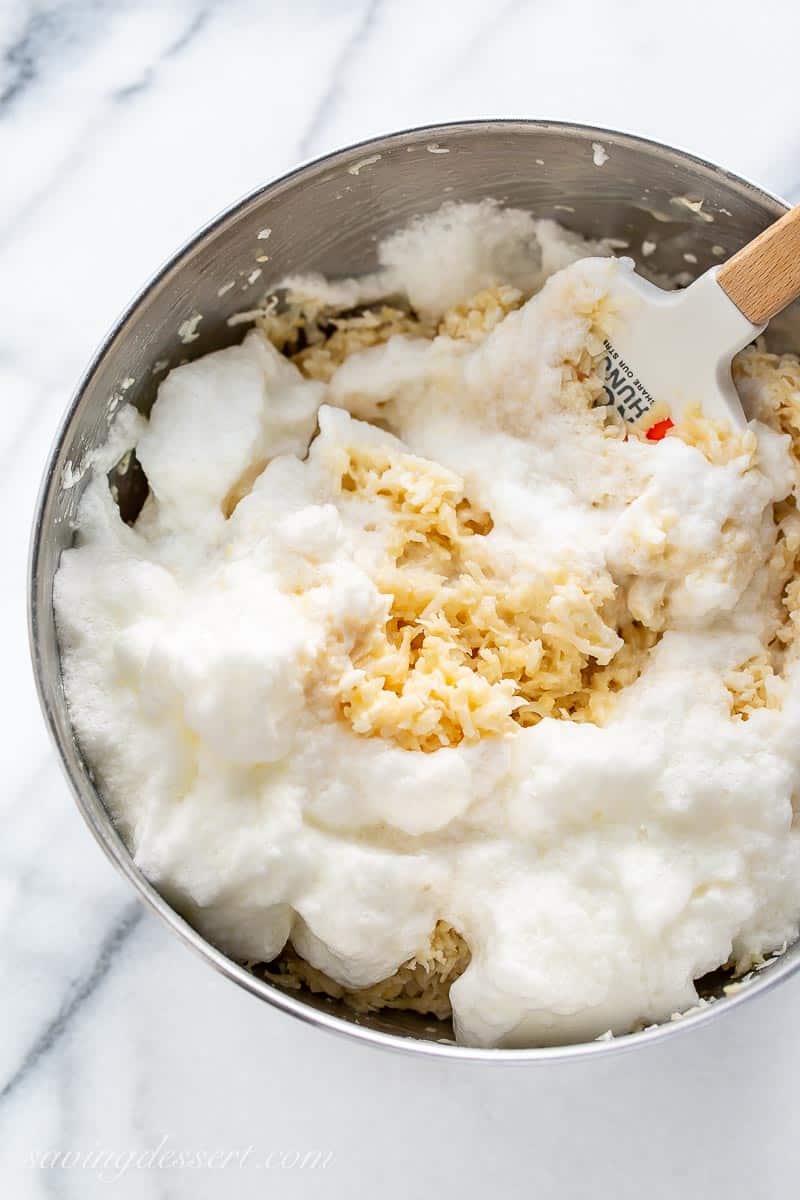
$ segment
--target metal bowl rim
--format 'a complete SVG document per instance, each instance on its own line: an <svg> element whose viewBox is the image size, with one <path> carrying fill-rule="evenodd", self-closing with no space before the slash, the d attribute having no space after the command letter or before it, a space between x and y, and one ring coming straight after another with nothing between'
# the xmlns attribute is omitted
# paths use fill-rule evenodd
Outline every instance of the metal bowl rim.
<svg viewBox="0 0 800 1200"><path fill-rule="evenodd" d="M446 138L448 133L473 129L508 132L531 127L571 136L601 139L667 153L750 190L758 196L786 210L790 206L782 197L685 149L625 131L556 120L523 118L483 118L412 127L364 139L304 162L248 192L205 223L151 275L110 328L77 383L55 435L38 492L29 548L27 614L29 643L37 696L60 763L84 822L118 871L134 886L139 899L189 947L223 975L252 994L301 1021L359 1042L416 1055L462 1061L501 1064L548 1063L597 1057L650 1045L678 1032L693 1029L734 1010L745 1001L763 994L800 968L800 956L782 961L734 994L715 1001L679 1019L611 1039L555 1046L518 1049L492 1049L457 1045L382 1032L318 1009L265 982L213 946L165 901L135 865L97 791L86 787L69 769L53 710L47 697L39 641L39 616L36 586L47 499L54 484L57 461L64 438L86 390L112 344L150 293L198 244L254 202L288 186L304 176L348 160L358 151L378 152L411 137Z"/></svg>

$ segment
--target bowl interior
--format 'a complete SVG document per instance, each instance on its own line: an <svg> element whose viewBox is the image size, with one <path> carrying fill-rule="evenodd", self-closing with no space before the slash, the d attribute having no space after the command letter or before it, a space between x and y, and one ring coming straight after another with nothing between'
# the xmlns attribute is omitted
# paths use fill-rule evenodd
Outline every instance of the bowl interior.
<svg viewBox="0 0 800 1200"><path fill-rule="evenodd" d="M43 707L83 814L108 853L160 915L219 968L258 994L300 1015L323 1014L321 1023L406 1039L430 1048L453 1037L450 1024L410 1014L388 1012L359 1018L336 1002L308 994L286 997L228 960L182 921L142 878L113 827L72 734L63 692L52 604L53 579L62 549L71 543L76 510L86 479L80 470L90 452L104 442L113 414L126 399L149 412L159 383L169 367L241 339L245 328L227 323L231 316L256 305L269 287L287 273L317 271L333 277L367 272L376 266L376 242L415 215L435 210L445 201L472 201L491 197L590 236L612 236L620 240L620 250L652 270L691 278L727 257L785 210L781 202L738 178L682 153L625 135L553 123L503 121L470 123L412 131L356 146L304 167L241 202L204 230L160 272L120 320L92 364L65 419L46 472L34 532L31 567L31 627L34 664ZM776 324L774 338L800 346L800 320L796 311ZM793 967L797 949L790 948L783 961L762 971L755 986ZM708 997L720 996L724 980L716 975L703 983ZM732 1003L727 996L715 1008Z"/></svg>

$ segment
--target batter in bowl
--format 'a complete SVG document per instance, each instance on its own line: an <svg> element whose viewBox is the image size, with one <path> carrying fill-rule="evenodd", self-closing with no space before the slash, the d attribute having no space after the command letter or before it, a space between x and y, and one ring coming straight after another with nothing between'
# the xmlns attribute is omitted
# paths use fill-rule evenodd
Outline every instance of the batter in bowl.
<svg viewBox="0 0 800 1200"><path fill-rule="evenodd" d="M360 280L292 279L255 314L242 343L171 371L148 420L125 408L81 502L76 546L64 553L54 590L65 686L74 728L104 797L143 872L214 944L290 986L304 983L366 1009L387 1005L452 1016L458 1040L482 1047L557 1044L626 1031L692 1007L698 978L726 963L745 971L796 937L800 912L800 845L793 806L800 784L799 580L800 363L751 346L734 368L751 424L733 434L694 413L657 440L627 432L604 400L601 348L617 317L608 298L614 274L632 266L551 223L489 202L447 207L397 233L380 247L381 270ZM151 487L135 525L124 525L108 484L107 466L133 449Z"/></svg>

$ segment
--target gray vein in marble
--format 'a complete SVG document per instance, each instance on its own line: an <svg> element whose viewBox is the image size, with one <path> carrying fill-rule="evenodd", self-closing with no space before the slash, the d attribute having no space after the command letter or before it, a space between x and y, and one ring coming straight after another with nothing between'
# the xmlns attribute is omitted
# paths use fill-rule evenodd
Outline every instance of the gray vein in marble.
<svg viewBox="0 0 800 1200"><path fill-rule="evenodd" d="M190 45L200 31L206 26L211 10L204 5L193 17L186 27L147 67L140 78L113 93L111 98L118 102L123 101L146 90L153 82L157 76L159 68L166 62L180 54L180 52Z"/></svg>
<svg viewBox="0 0 800 1200"><path fill-rule="evenodd" d="M0 234L0 250L4 248L19 232L25 221L37 215L43 204L52 199L54 182L58 183L68 173L83 163L91 160L93 150L89 139L85 138L76 144L59 159L55 160L49 173L37 190L33 191L23 206L12 214L12 218L5 226Z"/></svg>
<svg viewBox="0 0 800 1200"><path fill-rule="evenodd" d="M381 5L381 0L368 0L361 18L353 32L347 40L332 66L329 81L312 115L305 132L298 144L298 155L302 158L308 157L313 150L315 143L330 121L338 106L342 94L344 76L351 67L356 57L365 47L375 27L378 13Z"/></svg>
<svg viewBox="0 0 800 1200"><path fill-rule="evenodd" d="M40 1062L57 1044L68 1030L82 1007L102 983L113 966L119 953L142 919L143 910L137 901L128 904L103 941L88 972L79 980L72 993L26 1053L20 1064L0 1090L0 1105L7 1101L18 1087L26 1080Z"/></svg>
<svg viewBox="0 0 800 1200"><path fill-rule="evenodd" d="M52 170L19 211L15 212L0 234L0 250L17 234L20 221L30 220L53 195L53 179L61 181L84 163L90 161L94 150L92 139L109 119L108 113L103 113L99 121L92 122L91 138L84 129L83 136L58 160L54 161ZM212 6L203 5L181 32L146 68L139 79L114 92L108 97L115 107L125 103L130 97L146 90L157 78L159 68L180 54L194 39L204 27ZM17 55L28 55L30 61L31 81L36 75L36 63L31 49L23 51L23 47L31 43L30 32L32 17L26 29L6 54L10 55L17 46ZM0 95L0 118L5 114Z"/></svg>
<svg viewBox="0 0 800 1200"><path fill-rule="evenodd" d="M458 76L463 76L465 63L474 58L479 53L484 55L488 43L504 30L507 22L526 5L527 0L507 0L497 11L492 7L487 7L487 18L473 34L463 48L459 51L454 64L454 73Z"/></svg>
<svg viewBox="0 0 800 1200"><path fill-rule="evenodd" d="M80 34L90 33L93 41L101 31L98 20L100 13L113 12L114 5L103 0L91 0L82 3L73 1L48 7L41 4L33 8L16 39L4 51L2 62L9 79L0 93L0 116L7 116L16 101L26 93L39 77L42 64L56 47L63 54L65 46L82 41Z"/></svg>
<svg viewBox="0 0 800 1200"><path fill-rule="evenodd" d="M3 56L3 66L10 77L0 93L0 114L5 115L11 105L28 87L36 78L38 71L38 62L42 53L49 48L52 37L57 32L59 25L57 14L50 12L34 11L29 17L17 39L7 48Z"/></svg>

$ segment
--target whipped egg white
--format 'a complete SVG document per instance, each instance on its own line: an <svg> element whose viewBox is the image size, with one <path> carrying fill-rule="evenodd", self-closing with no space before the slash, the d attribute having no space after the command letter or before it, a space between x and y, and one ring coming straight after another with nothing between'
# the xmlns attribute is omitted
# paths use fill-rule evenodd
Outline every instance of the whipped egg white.
<svg viewBox="0 0 800 1200"><path fill-rule="evenodd" d="M615 274L632 266L546 221L487 202L441 209L383 244L380 271L364 280L289 280L293 292L333 313L400 295L405 306L390 317L368 315L292 357L277 350L269 310L240 344L174 369L163 382L148 420L125 408L116 441L136 453L151 491L134 526L123 524L103 469L96 468L81 501L75 546L64 553L54 589L64 680L73 726L108 806L144 874L213 942L241 961L270 962L289 941L303 959L345 989L369 988L421 952L439 921L461 934L470 960L449 991L460 1042L481 1046L562 1044L661 1020L697 1002L696 979L728 962L744 970L798 935L800 847L794 806L800 784L800 670L795 649L798 460L790 417L800 410L800 368L757 349L745 352L737 372L752 422L730 437L697 419L656 443L626 435L604 403L597 362L616 315L607 300Z"/></svg>

